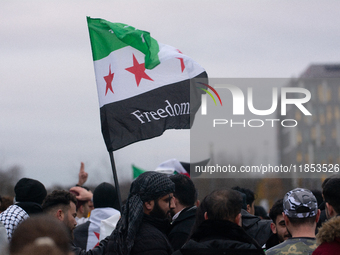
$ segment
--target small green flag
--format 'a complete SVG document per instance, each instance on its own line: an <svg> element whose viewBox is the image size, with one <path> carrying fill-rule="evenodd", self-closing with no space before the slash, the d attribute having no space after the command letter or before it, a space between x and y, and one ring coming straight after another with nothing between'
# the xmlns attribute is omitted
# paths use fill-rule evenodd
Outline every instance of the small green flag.
<svg viewBox="0 0 340 255"><path fill-rule="evenodd" d="M147 171L137 167L133 165L132 164L133 174L133 179L135 179L141 174L145 172L147 172Z"/></svg>

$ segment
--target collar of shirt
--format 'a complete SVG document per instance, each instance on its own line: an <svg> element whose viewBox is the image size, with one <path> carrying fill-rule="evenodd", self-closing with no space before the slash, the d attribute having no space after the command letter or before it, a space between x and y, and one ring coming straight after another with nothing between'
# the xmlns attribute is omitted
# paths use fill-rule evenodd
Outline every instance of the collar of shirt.
<svg viewBox="0 0 340 255"><path fill-rule="evenodd" d="M182 211L184 208L182 210L178 212L173 216L172 221L176 220L177 219L179 215Z"/></svg>

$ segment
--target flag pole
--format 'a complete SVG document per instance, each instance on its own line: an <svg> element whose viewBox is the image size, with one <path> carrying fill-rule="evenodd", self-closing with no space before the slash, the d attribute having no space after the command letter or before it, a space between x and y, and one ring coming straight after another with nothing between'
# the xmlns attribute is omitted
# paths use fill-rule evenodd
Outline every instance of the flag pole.
<svg viewBox="0 0 340 255"><path fill-rule="evenodd" d="M110 158L111 164L113 175L114 180L115 184L115 188L116 190L119 203L119 208L121 212L122 209L122 204L120 191L119 184L118 180L117 173L116 169L115 164L113 153L113 151L109 151Z"/></svg>

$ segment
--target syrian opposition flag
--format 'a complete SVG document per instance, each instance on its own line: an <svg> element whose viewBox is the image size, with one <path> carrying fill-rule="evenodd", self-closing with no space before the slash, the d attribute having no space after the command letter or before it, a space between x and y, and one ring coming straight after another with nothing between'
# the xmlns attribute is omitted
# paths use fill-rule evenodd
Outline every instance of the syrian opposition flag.
<svg viewBox="0 0 340 255"><path fill-rule="evenodd" d="M169 176L177 174L180 174L185 175L189 177L193 176L196 177L200 175L202 173L195 173L195 167L198 166L206 166L210 160L210 158L197 162L193 163L181 162L176 159L173 159L167 160L158 165L154 171L157 171L168 175ZM147 172L147 170L142 169L133 165L132 164L133 175L133 179L137 178L141 173Z"/></svg>
<svg viewBox="0 0 340 255"><path fill-rule="evenodd" d="M208 78L205 70L197 63L173 47L161 44L151 37L149 32L139 30L127 25L119 23L112 23L102 19L94 19L87 17L93 57L100 109L102 132L108 151L113 151L135 142L159 136L167 129L186 129L191 127L196 112L200 106L200 92L195 87L196 78ZM190 87L195 92L190 96Z"/></svg>
<svg viewBox="0 0 340 255"><path fill-rule="evenodd" d="M161 163L156 169L155 171L166 172L164 173L168 172L171 174L182 174L187 176L190 177L190 175L189 173L177 159L171 159Z"/></svg>

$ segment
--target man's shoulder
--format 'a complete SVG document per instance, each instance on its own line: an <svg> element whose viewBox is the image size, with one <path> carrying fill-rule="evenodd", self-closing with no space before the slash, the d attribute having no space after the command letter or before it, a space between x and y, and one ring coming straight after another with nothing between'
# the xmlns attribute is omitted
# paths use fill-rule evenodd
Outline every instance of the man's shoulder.
<svg viewBox="0 0 340 255"><path fill-rule="evenodd" d="M196 212L197 208L196 207L194 208L189 208L186 210L184 210L179 214L178 218L173 221L172 225L173 227L179 225L188 224L190 225L194 223L195 221L196 216Z"/></svg>
<svg viewBox="0 0 340 255"><path fill-rule="evenodd" d="M166 235L157 227L152 224L148 223L150 222L145 222L143 221L140 225L140 226L137 232L137 236L156 236L161 237ZM143 240L143 237L142 238Z"/></svg>
<svg viewBox="0 0 340 255"><path fill-rule="evenodd" d="M193 207L188 207L184 209L183 209L178 218L184 218L182 219L189 218L190 218L196 215L197 207L195 206L191 206Z"/></svg>
<svg viewBox="0 0 340 255"><path fill-rule="evenodd" d="M314 255L331 254L338 254L340 249L340 238L337 238L331 242L324 242L317 247L313 254Z"/></svg>
<svg viewBox="0 0 340 255"><path fill-rule="evenodd" d="M315 238L290 238L282 243L273 247L266 252L267 255L284 254L288 255L291 254L302 254L300 255L311 254L317 247L317 246Z"/></svg>
<svg viewBox="0 0 340 255"><path fill-rule="evenodd" d="M85 222L85 223L78 225L77 226L74 230L73 232L74 236L73 241L74 245L81 248L81 249L86 250L87 241L88 237L88 231L90 222Z"/></svg>
<svg viewBox="0 0 340 255"><path fill-rule="evenodd" d="M131 251L131 254L171 254L173 251L171 246L165 234L156 227L146 222L142 222L137 233L134 241L134 245Z"/></svg>
<svg viewBox="0 0 340 255"><path fill-rule="evenodd" d="M87 232L89 227L90 223L88 220L87 222L77 225L75 229L74 228L74 233Z"/></svg>

